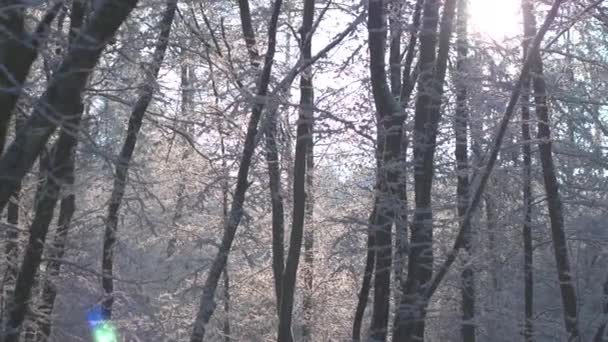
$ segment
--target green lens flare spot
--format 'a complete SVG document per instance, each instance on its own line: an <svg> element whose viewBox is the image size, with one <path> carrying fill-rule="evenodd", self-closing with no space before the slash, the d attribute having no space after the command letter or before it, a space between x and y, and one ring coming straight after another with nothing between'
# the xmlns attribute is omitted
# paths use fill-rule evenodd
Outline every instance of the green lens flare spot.
<svg viewBox="0 0 608 342"><path fill-rule="evenodd" d="M117 342L117 335L116 335L114 327L110 324L106 323L100 325L94 329L93 334L95 342Z"/></svg>

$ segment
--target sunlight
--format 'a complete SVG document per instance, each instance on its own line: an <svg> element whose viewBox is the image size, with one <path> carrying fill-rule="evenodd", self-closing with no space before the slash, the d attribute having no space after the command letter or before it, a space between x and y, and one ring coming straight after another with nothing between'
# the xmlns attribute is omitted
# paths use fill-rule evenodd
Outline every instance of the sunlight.
<svg viewBox="0 0 608 342"><path fill-rule="evenodd" d="M514 37L520 34L522 30L521 25L520 4L521 0L501 0L497 1L481 0L469 0L470 29L471 33L479 34L483 38L489 38L493 40L500 41Z"/></svg>

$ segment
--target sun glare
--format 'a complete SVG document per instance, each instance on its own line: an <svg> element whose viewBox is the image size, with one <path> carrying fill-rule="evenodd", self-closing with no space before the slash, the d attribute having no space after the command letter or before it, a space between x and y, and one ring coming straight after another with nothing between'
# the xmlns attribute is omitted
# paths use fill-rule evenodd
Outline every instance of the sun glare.
<svg viewBox="0 0 608 342"><path fill-rule="evenodd" d="M520 34L522 30L521 27L520 4L521 0L469 0L469 19L471 32L481 35L482 38L489 38L493 40L500 41L514 37Z"/></svg>

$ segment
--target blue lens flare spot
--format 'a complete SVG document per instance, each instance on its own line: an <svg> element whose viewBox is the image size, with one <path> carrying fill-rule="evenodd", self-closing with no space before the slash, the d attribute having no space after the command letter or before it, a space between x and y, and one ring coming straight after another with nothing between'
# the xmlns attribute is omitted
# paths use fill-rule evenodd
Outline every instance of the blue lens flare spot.
<svg viewBox="0 0 608 342"><path fill-rule="evenodd" d="M92 328L96 326L104 321L101 305L95 305L95 306L87 311L86 318L88 322L90 327Z"/></svg>
<svg viewBox="0 0 608 342"><path fill-rule="evenodd" d="M91 328L94 342L117 342L118 340L116 331L115 327L111 323L111 322L105 319L102 309L100 305L95 305L94 307L87 311L86 318L90 327Z"/></svg>

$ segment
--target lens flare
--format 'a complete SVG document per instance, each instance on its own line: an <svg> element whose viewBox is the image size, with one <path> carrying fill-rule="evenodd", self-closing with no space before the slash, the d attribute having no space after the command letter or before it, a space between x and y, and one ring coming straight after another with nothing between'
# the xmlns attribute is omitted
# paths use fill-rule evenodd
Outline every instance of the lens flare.
<svg viewBox="0 0 608 342"><path fill-rule="evenodd" d="M117 338L114 327L109 323L106 322L99 325L93 329L93 335L95 342L117 342Z"/></svg>
<svg viewBox="0 0 608 342"><path fill-rule="evenodd" d="M118 340L116 330L113 325L109 321L105 319L100 306L96 305L87 312L87 320L92 332L94 342L117 342Z"/></svg>

